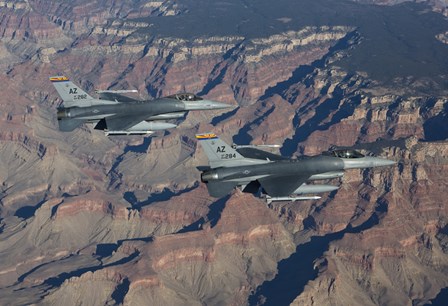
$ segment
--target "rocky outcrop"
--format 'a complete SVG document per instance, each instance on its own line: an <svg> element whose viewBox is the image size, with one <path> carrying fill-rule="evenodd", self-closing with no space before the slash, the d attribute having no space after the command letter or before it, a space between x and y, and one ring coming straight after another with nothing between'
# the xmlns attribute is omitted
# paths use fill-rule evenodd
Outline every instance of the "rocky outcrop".
<svg viewBox="0 0 448 306"><path fill-rule="evenodd" d="M3 9L22 10L27 10L29 11L31 7L27 1L1 1L0 3L0 7L5 8Z"/></svg>
<svg viewBox="0 0 448 306"><path fill-rule="evenodd" d="M448 32L444 32L446 33L441 33L437 35L436 34L436 38L440 41L445 44L448 44Z"/></svg>

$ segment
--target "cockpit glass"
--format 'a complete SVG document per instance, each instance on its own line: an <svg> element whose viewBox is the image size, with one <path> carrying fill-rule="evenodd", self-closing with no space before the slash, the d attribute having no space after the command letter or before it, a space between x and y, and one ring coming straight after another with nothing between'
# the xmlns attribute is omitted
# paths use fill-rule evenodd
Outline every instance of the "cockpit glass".
<svg viewBox="0 0 448 306"><path fill-rule="evenodd" d="M329 152L330 154L328 155L330 155L341 158L361 158L365 156L359 152L355 150L350 150L346 149L348 150L334 150Z"/></svg>
<svg viewBox="0 0 448 306"><path fill-rule="evenodd" d="M173 95L172 95L167 98L170 98L182 101L199 101L204 99L200 97L195 95L196 94L188 93L181 93Z"/></svg>

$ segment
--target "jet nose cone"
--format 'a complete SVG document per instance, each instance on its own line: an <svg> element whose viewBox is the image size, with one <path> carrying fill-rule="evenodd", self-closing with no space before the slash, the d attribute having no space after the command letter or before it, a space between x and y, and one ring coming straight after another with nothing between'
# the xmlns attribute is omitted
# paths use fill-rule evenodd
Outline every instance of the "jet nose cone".
<svg viewBox="0 0 448 306"><path fill-rule="evenodd" d="M183 101L185 109L186 110L207 110L222 109L235 108L235 106L219 102L208 100L202 100L198 101Z"/></svg>
<svg viewBox="0 0 448 306"><path fill-rule="evenodd" d="M375 167L379 167L390 166L394 165L397 163L394 161L385 159L377 158L374 163Z"/></svg>
<svg viewBox="0 0 448 306"><path fill-rule="evenodd" d="M235 106L219 102L211 101L207 100L203 102L207 109L222 109L235 108Z"/></svg>
<svg viewBox="0 0 448 306"><path fill-rule="evenodd" d="M379 167L390 166L395 164L395 161L390 160L376 157L362 157L364 158L343 159L344 167L344 169L358 169L375 167Z"/></svg>

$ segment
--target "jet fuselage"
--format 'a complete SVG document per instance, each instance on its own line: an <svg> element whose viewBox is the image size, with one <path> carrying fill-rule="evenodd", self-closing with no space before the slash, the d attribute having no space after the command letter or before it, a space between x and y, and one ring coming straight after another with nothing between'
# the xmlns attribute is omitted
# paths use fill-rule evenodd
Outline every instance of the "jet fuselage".
<svg viewBox="0 0 448 306"><path fill-rule="evenodd" d="M110 116L118 114L122 115L139 116L146 113L148 114L148 119L153 116L166 113L173 113L186 111L184 102L172 99L161 98L163 99L159 99L146 101L135 101L122 103L98 105L83 107L76 107L62 108L58 109L57 117L60 120L64 118L91 120L98 120Z"/></svg>
<svg viewBox="0 0 448 306"><path fill-rule="evenodd" d="M305 157L300 159L296 159L273 161L267 163L261 164L219 168L202 173L202 180L205 181L219 180L228 181L243 181L255 179L267 176L289 176L298 174L303 175L310 175L331 172L340 171L344 169L344 162L341 158L326 156L317 156L313 157Z"/></svg>
<svg viewBox="0 0 448 306"><path fill-rule="evenodd" d="M209 194L214 197L221 197L227 194L235 187L240 187L242 191L256 194L260 190L272 200L285 200L289 199L298 200L316 199L316 196L309 196L293 197L298 194L330 192L339 188L337 186L327 185L307 185L309 181L332 179L343 177L345 169L366 168L388 166L395 164L394 161L365 155L353 149L338 149L325 152L317 156L304 156L292 159L246 146L238 149L238 146L230 146L213 133L205 133L195 135L209 160L209 168L202 170L201 181L206 183Z"/></svg>
<svg viewBox="0 0 448 306"><path fill-rule="evenodd" d="M204 99L192 93L180 93L153 100L145 100L141 101L121 94L127 92L135 92L135 90L98 90L99 98L94 98L64 76L49 77L52 83L63 101L62 107L58 108L57 116L59 131L70 132L85 123L97 122L95 129L102 130L108 135L150 134L158 130L162 130L177 127L175 123L160 121L183 118L187 111L202 110L212 110L223 109L232 107L231 105Z"/></svg>

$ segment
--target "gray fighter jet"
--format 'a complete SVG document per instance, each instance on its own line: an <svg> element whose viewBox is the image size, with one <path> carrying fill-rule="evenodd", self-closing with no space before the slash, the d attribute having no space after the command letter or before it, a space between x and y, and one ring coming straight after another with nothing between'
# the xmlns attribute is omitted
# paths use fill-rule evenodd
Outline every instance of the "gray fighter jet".
<svg viewBox="0 0 448 306"><path fill-rule="evenodd" d="M251 147L245 146L240 147L228 145L214 134L209 133L205 134L196 134L197 138L209 160L209 167L197 167L202 170L201 181L206 183L210 195L214 197L221 197L227 194L236 187L240 187L243 192L258 193L261 187L262 194L265 194L268 202L275 201L290 201L319 199L319 196L300 196L306 194L316 194L334 191L340 188L332 185L306 184L310 181L321 180L343 177L345 169L378 167L394 165L395 161L374 157L366 156L354 150L333 150L318 156L305 156L294 159L287 158Z"/></svg>
<svg viewBox="0 0 448 306"><path fill-rule="evenodd" d="M57 117L60 130L68 132L73 130L84 123L95 123L95 129L105 130L106 135L150 134L155 131L167 129L176 127L178 125L165 121L170 120L183 118L188 111L193 110L212 110L230 108L234 106L214 101L206 100L193 94L187 93L177 94L170 96L153 100L141 101L120 94L129 91L99 91L100 97L96 100L70 81L66 76L55 76L50 79L63 101L62 107L58 108Z"/></svg>

